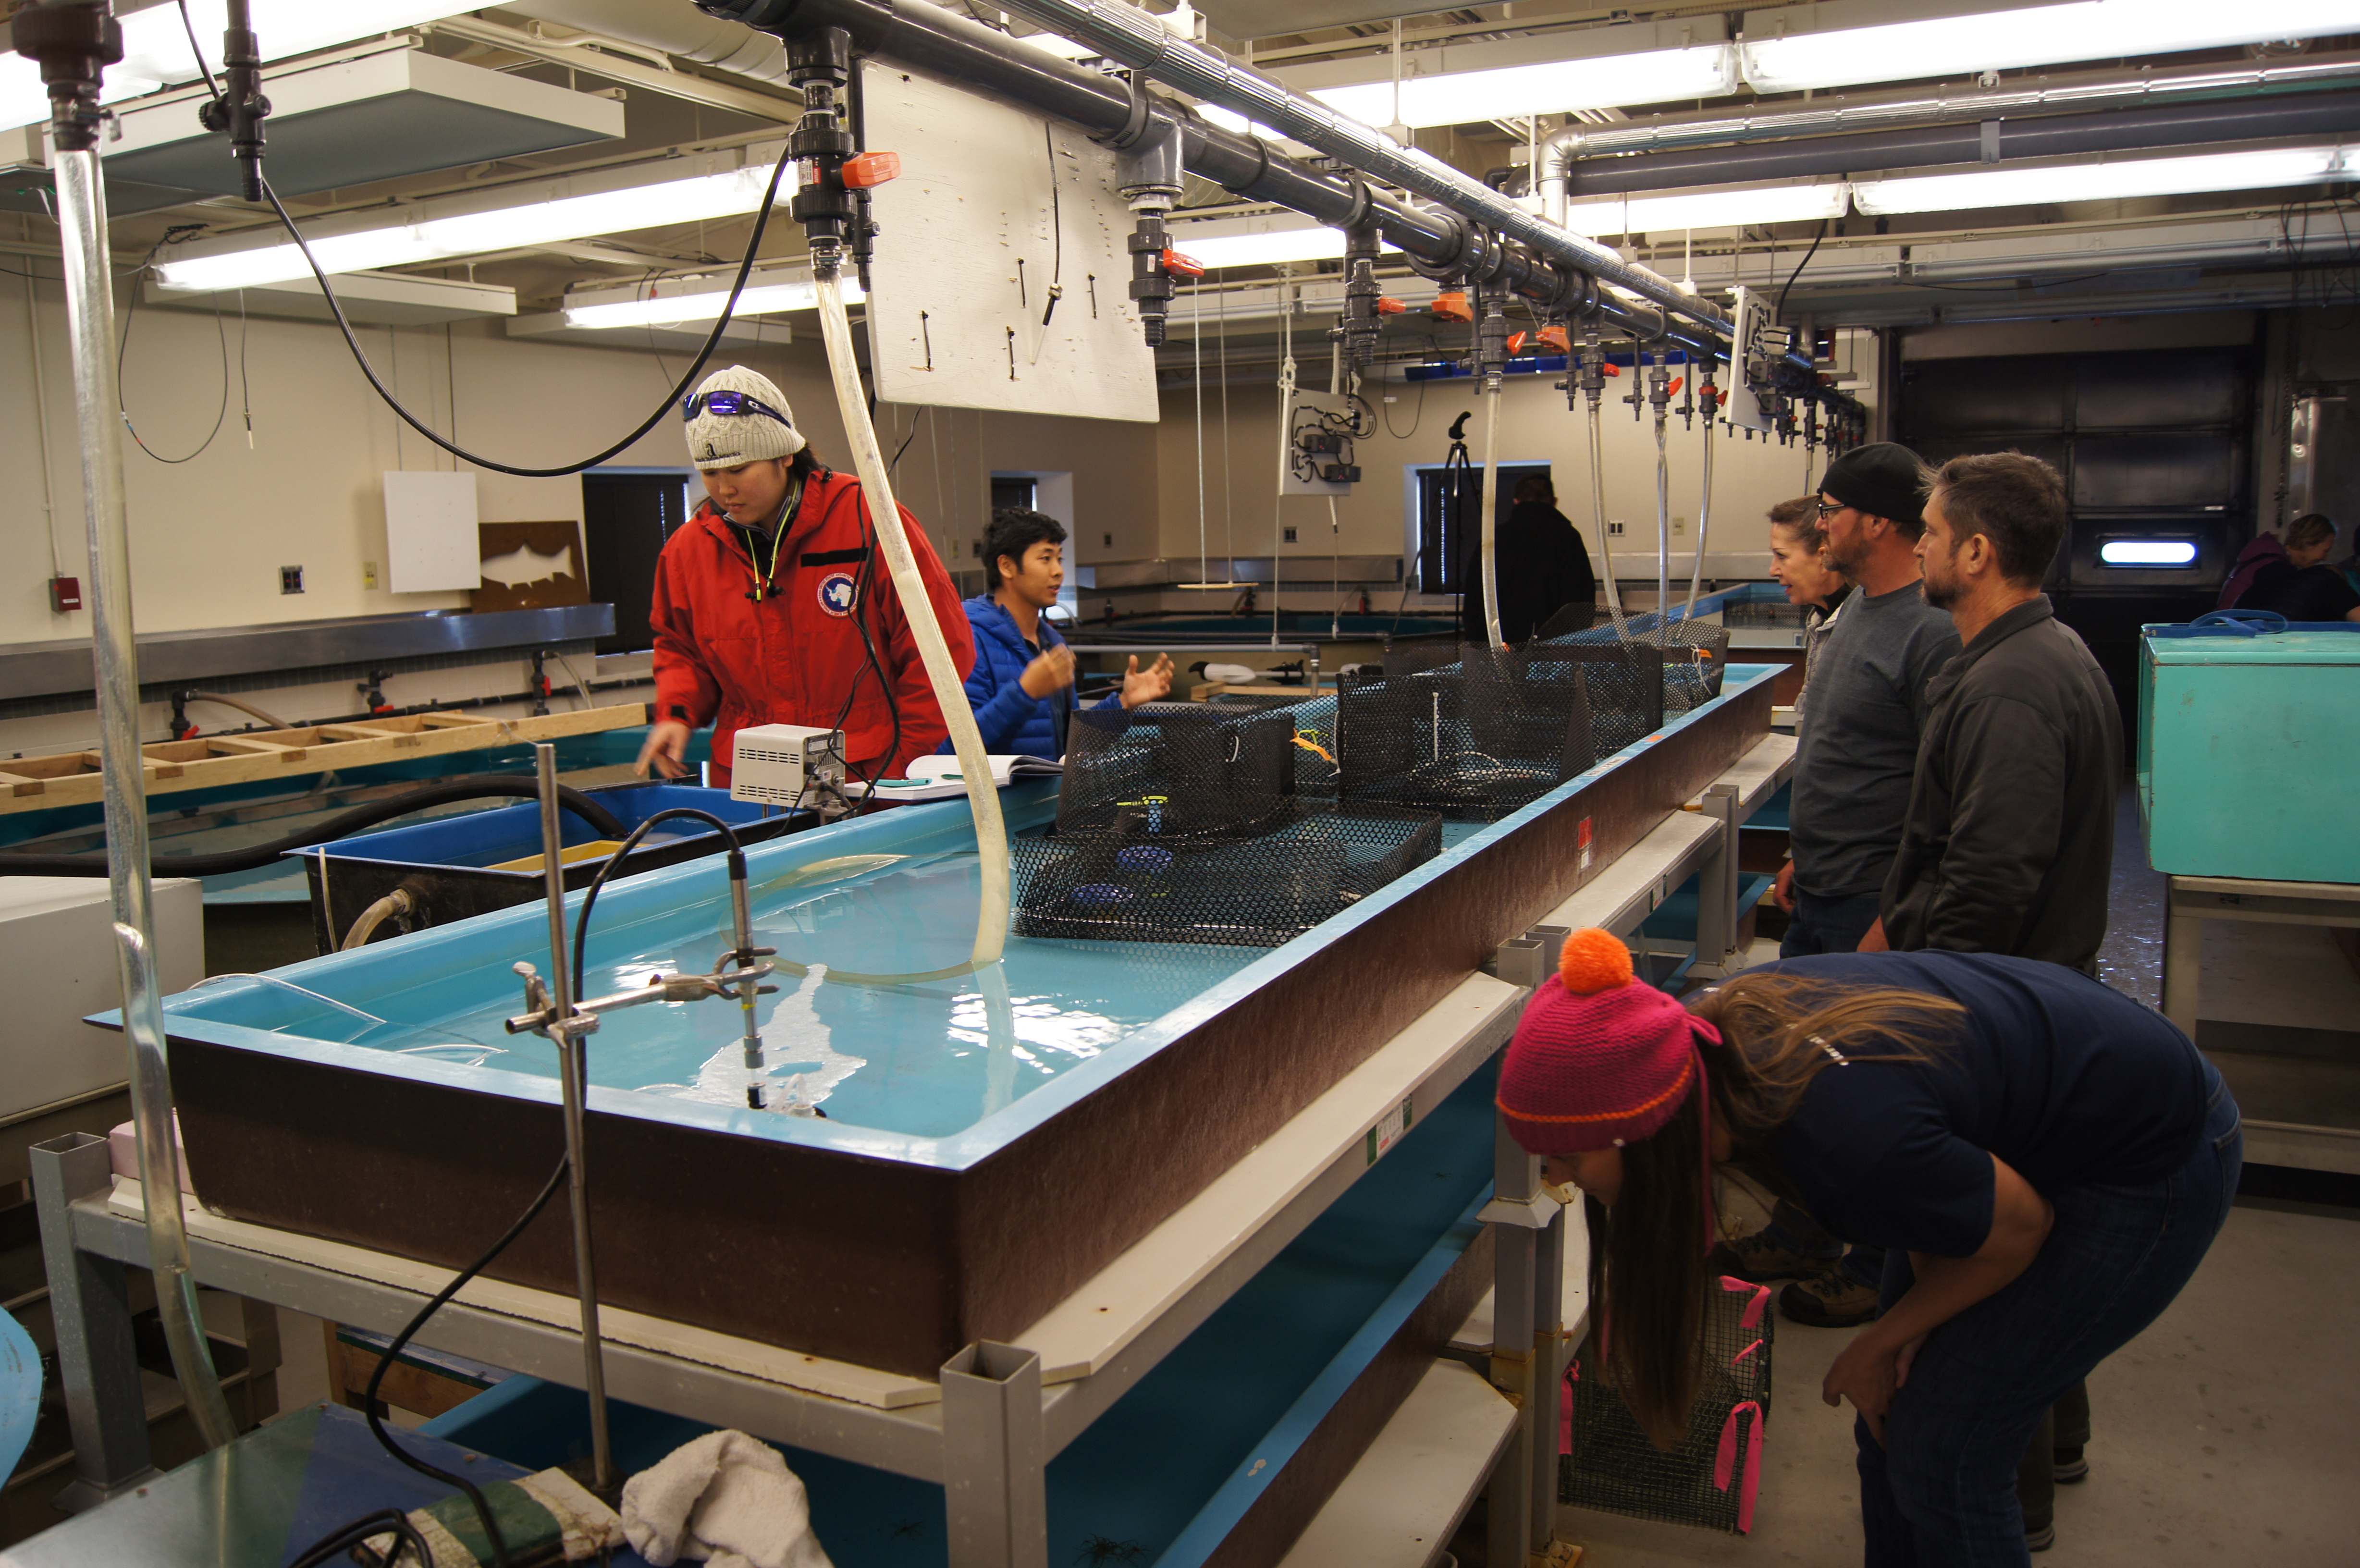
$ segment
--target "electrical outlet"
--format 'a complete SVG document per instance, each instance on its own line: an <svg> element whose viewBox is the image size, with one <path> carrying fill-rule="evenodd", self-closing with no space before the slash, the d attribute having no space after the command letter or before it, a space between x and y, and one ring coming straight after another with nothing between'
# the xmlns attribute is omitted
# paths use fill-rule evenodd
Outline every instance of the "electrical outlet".
<svg viewBox="0 0 2360 1568"><path fill-rule="evenodd" d="M366 590L376 590L378 586L378 563L373 561L363 562L363 585Z"/></svg>
<svg viewBox="0 0 2360 1568"><path fill-rule="evenodd" d="M1111 549L1113 545L1113 538L1111 533L1107 533L1102 536L1104 548Z"/></svg>
<svg viewBox="0 0 2360 1568"><path fill-rule="evenodd" d="M1283 539L1284 543L1297 543L1297 529L1290 527L1283 529Z"/></svg>
<svg viewBox="0 0 2360 1568"><path fill-rule="evenodd" d="M299 594L305 592L304 580L304 569L301 565L280 566L279 570L280 591L282 594Z"/></svg>
<svg viewBox="0 0 2360 1568"><path fill-rule="evenodd" d="M1624 520L1618 518L1609 519L1607 526L1607 531L1610 536L1616 537L1622 537L1625 531Z"/></svg>
<svg viewBox="0 0 2360 1568"><path fill-rule="evenodd" d="M1685 536L1687 530L1688 519L1683 517L1675 516L1671 519L1671 534L1676 537Z"/></svg>

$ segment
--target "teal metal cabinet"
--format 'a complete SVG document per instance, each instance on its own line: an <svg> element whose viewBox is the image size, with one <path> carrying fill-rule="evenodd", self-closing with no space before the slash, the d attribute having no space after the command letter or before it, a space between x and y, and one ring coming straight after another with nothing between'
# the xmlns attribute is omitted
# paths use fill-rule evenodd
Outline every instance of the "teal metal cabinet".
<svg viewBox="0 0 2360 1568"><path fill-rule="evenodd" d="M2229 626L2147 626L2143 636L2136 775L2149 860L2156 870L2172 875L2360 884L2360 625L2305 623L2258 635Z"/></svg>

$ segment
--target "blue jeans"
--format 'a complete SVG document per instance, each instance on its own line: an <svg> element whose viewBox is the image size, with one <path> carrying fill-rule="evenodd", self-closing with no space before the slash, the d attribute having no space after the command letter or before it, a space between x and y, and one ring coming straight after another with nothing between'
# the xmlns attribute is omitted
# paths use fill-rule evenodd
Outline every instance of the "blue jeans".
<svg viewBox="0 0 2360 1568"><path fill-rule="evenodd" d="M1831 953L1853 953L1881 913L1881 895L1875 892L1830 898L1811 894L1797 887L1793 890L1797 909L1792 911L1789 927L1779 952L1782 959Z"/></svg>
<svg viewBox="0 0 2360 1568"><path fill-rule="evenodd" d="M1867 1568L1940 1568L2029 1563L2016 1488L2018 1463L2052 1403L2159 1316L2194 1273L2227 1215L2236 1192L2243 1148L2238 1107L2219 1075L2206 1066L2211 1089L2203 1137L2180 1169L2165 1178L2130 1185L2081 1184L2050 1192L2056 1224L2029 1269L2008 1286L1932 1331L1891 1409L1882 1446L1855 1421ZM1890 1252L1882 1290L1885 1305L1896 1301L1913 1281L1907 1252Z"/></svg>

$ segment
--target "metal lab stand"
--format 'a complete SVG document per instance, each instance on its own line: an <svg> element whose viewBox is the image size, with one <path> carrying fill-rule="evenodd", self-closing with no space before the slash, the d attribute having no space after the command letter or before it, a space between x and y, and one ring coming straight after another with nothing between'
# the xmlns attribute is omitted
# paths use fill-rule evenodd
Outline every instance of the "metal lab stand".
<svg viewBox="0 0 2360 1568"><path fill-rule="evenodd" d="M2360 885L2189 876L2168 877L2162 1004L2163 1013L2193 1040L2197 1032L2203 925L2207 920L2240 920L2312 927L2360 927ZM2360 1127L2256 1118L2249 1116L2245 1124L2249 1160L2310 1169L2360 1174Z"/></svg>

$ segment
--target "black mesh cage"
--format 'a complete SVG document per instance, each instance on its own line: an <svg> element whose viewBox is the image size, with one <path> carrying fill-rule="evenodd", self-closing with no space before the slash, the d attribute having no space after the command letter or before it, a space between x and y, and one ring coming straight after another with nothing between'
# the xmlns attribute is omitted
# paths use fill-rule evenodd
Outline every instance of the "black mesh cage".
<svg viewBox="0 0 2360 1568"><path fill-rule="evenodd" d="M1011 840L1015 890L1012 930L1022 936L1273 947L1284 943L1440 853L1440 819L1431 814L1347 809L1309 803L1281 824L1248 836L1218 834L1194 837L1152 833L1145 820L1128 817L1120 826Z"/></svg>
<svg viewBox="0 0 2360 1568"><path fill-rule="evenodd" d="M1613 1384L1600 1376L1594 1363L1595 1335L1586 1342L1568 1375L1572 1408L1569 1450L1559 1456L1559 1500L1568 1505L1737 1534L1751 1517L1747 1475L1759 1475L1765 1417L1771 1407L1774 1320L1766 1288L1715 1279L1704 1317L1704 1377L1685 1433L1673 1450L1660 1450L1644 1434Z"/></svg>
<svg viewBox="0 0 2360 1568"><path fill-rule="evenodd" d="M1280 946L1440 852L1440 819L1429 814L1337 804L1333 779L1334 697L1306 699L1283 708L1246 711L1203 704L1147 704L1131 712L1078 713L1072 726L1056 827L1049 836L1012 839L1013 931L1022 936L1261 946Z"/></svg>
<svg viewBox="0 0 2360 1568"><path fill-rule="evenodd" d="M1336 699L1335 771L1338 796L1345 801L1437 811L1457 821L1491 821L1513 811L1590 767L1595 758L1586 667L1579 661L1526 649L1494 650L1470 645L1452 667L1378 680L1348 681Z"/></svg>
<svg viewBox="0 0 2360 1568"><path fill-rule="evenodd" d="M1727 660L1728 631L1721 625L1683 619L1639 631L1626 622L1535 641L1524 649L1529 658L1562 659L1581 664L1588 673L1594 736L1599 756L1610 756L1660 728L1666 720L1690 712L1720 695Z"/></svg>

